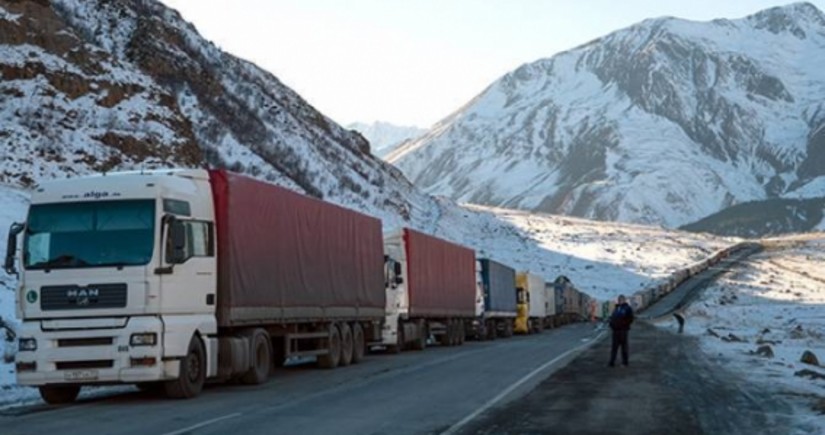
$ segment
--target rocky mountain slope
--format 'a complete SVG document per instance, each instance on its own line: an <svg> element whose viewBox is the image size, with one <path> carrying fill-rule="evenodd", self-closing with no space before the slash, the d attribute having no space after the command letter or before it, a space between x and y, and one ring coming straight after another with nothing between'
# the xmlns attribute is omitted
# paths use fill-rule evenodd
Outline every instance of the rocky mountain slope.
<svg viewBox="0 0 825 435"><path fill-rule="evenodd" d="M0 0L0 121L0 134L4 152L0 167L0 197L7 206L0 214L0 241L12 220L24 220L27 198L26 189L41 179L100 171L146 167L217 165L243 172L382 218L386 231L402 224L461 243L521 270L533 270L551 280L563 272L583 282L589 271L579 276L562 266L577 262L578 253L538 241L534 228L528 229L521 218L515 220L483 209L458 207L452 200L423 195L394 168L369 154L367 141L359 134L344 129L329 120L266 71L223 52L205 40L174 11L153 0ZM632 278L632 287L661 278L673 265L653 273L626 271L624 258L577 268L585 272L600 267ZM680 256L674 263L693 261L695 247L693 241L677 251L690 252L690 260ZM0 276L0 290L16 286L16 278ZM597 281L602 271L590 278Z"/></svg>
<svg viewBox="0 0 825 435"><path fill-rule="evenodd" d="M404 141L416 138L426 132L426 129L413 126L400 126L385 122L379 121L371 123L364 123L358 122L347 125L347 128L358 132L364 136L370 144L371 153L382 158L391 152L400 145Z"/></svg>
<svg viewBox="0 0 825 435"><path fill-rule="evenodd" d="M0 0L0 139L4 151L0 165L0 183L28 188L41 179L100 171L175 166L221 166L265 179L304 193L372 213L394 222L427 221L431 199L421 194L393 168L369 154L369 143L359 134L344 129L324 116L271 74L250 63L223 52L202 37L177 12L154 0Z"/></svg>
<svg viewBox="0 0 825 435"><path fill-rule="evenodd" d="M671 18L647 20L551 58L527 64L503 77L419 139L409 142L387 157L415 183L429 193L444 195L460 201L596 218L679 227L742 202L783 197L793 198L825 196L822 189L825 172L825 75L825 16L812 4L801 3L765 10L742 19L695 22Z"/></svg>
<svg viewBox="0 0 825 435"><path fill-rule="evenodd" d="M7 207L0 215L0 241L12 220L21 221L25 217L26 189L43 179L108 170L213 164L249 174L382 218L386 231L402 224L461 243L517 268L542 273L550 281L562 272L583 280L562 266L577 262L551 245L544 246L518 224L484 210L463 208L446 198L433 198L420 192L394 168L369 154L369 144L360 134L344 129L322 115L268 72L223 52L204 39L174 11L153 0L0 0L0 134L4 152L0 167L0 199L6 198ZM633 286L660 278L661 274L625 273L622 261L603 264L604 269L634 277ZM13 288L17 279L0 275L0 291Z"/></svg>

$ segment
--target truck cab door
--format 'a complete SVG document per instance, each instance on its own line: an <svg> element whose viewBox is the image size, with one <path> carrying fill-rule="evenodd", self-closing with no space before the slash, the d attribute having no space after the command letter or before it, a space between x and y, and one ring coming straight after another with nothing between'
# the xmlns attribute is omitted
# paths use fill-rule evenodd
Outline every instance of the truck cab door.
<svg viewBox="0 0 825 435"><path fill-rule="evenodd" d="M185 220L170 218L165 226L165 232L162 261L164 264L155 271L161 275L161 304L163 313L207 314L215 312L217 280L217 263L215 253L215 245L214 226L212 222L197 220Z"/></svg>

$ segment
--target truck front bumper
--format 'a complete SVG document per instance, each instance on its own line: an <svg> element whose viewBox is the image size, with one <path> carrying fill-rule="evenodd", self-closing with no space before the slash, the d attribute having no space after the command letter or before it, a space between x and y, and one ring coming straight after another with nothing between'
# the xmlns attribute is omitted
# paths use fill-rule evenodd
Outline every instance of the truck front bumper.
<svg viewBox="0 0 825 435"><path fill-rule="evenodd" d="M112 319L122 321L123 327L112 326L90 329L81 329L81 320L65 322L61 328L53 329L44 328L41 321L24 322L18 334L19 339L36 339L36 350L31 351L19 350L16 360L18 384L36 386L50 384L102 384L147 382L174 379L178 377L180 365L178 360L162 361L163 324L159 318L150 316L119 319ZM133 334L155 334L155 345L132 345L130 341Z"/></svg>

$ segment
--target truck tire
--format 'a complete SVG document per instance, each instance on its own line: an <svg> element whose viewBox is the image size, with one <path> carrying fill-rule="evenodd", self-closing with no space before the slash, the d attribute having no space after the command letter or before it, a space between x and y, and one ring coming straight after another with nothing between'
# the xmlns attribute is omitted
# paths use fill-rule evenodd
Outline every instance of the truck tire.
<svg viewBox="0 0 825 435"><path fill-rule="evenodd" d="M452 324L449 320L444 323L444 334L436 336L438 341L439 345L444 346L450 346L452 338Z"/></svg>
<svg viewBox="0 0 825 435"><path fill-rule="evenodd" d="M180 371L178 379L168 381L164 383L164 391L167 397L178 399L195 397L202 391L206 376L206 364L205 351L202 343L198 336L194 335L191 339L188 347L187 354L180 362Z"/></svg>
<svg viewBox="0 0 825 435"><path fill-rule="evenodd" d="M264 329L255 328L250 335L250 362L251 366L246 373L241 376L240 381L245 384L254 385L265 383L268 379L273 365L272 361L271 340L269 335Z"/></svg>
<svg viewBox="0 0 825 435"><path fill-rule="evenodd" d="M475 328L474 335L474 340L479 341L483 341L487 339L487 331L486 324L483 320L479 320Z"/></svg>
<svg viewBox="0 0 825 435"><path fill-rule="evenodd" d="M425 323L423 320L419 320L416 324L417 335L415 340L413 341L412 348L414 350L424 350L426 347L426 336L427 338Z"/></svg>
<svg viewBox="0 0 825 435"><path fill-rule="evenodd" d="M362 326L357 322L352 325L353 339L353 350L352 363L355 364L360 363L364 358L366 350L366 345L364 333Z"/></svg>
<svg viewBox="0 0 825 435"><path fill-rule="evenodd" d="M456 322L453 320L448 321L448 346L456 346L458 343L458 330Z"/></svg>
<svg viewBox="0 0 825 435"><path fill-rule="evenodd" d="M340 361L341 351L341 337L340 332L335 324L330 324L327 342L328 352L327 354L319 356L317 362L318 366L325 369L333 369L337 367Z"/></svg>
<svg viewBox="0 0 825 435"><path fill-rule="evenodd" d="M466 334L464 321L462 320L457 320L456 322L457 338L457 345L461 346L462 345L463 345L466 339Z"/></svg>
<svg viewBox="0 0 825 435"><path fill-rule="evenodd" d="M498 334L497 331L497 326L494 320L489 320L488 319L486 329L487 327L487 335L488 335L487 339L490 340L494 340L496 339Z"/></svg>
<svg viewBox="0 0 825 435"><path fill-rule="evenodd" d="M504 329L504 337L507 338L512 337L514 332L513 322L509 320L505 320Z"/></svg>
<svg viewBox="0 0 825 435"><path fill-rule="evenodd" d="M75 401L81 388L79 385L62 385L58 386L50 385L39 386L39 392L42 399L48 404L53 405L67 404Z"/></svg>
<svg viewBox="0 0 825 435"><path fill-rule="evenodd" d="M348 366L352 362L353 356L353 349L354 347L352 331L348 323L343 322L339 326L341 337L341 354L339 362L339 366Z"/></svg>

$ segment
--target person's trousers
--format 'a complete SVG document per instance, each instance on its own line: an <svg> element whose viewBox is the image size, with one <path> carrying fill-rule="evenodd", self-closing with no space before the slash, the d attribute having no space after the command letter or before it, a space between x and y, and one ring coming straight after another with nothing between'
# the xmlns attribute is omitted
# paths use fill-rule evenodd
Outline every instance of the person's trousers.
<svg viewBox="0 0 825 435"><path fill-rule="evenodd" d="M629 355L628 342L628 335L629 331L625 330L615 330L612 334L612 343L611 352L610 365L614 365L619 347L621 347L622 353L622 361L624 365L628 364Z"/></svg>

